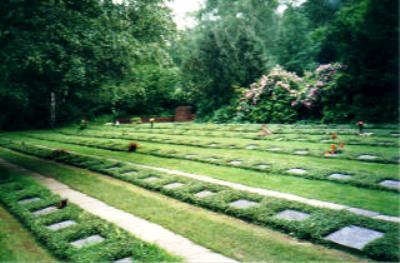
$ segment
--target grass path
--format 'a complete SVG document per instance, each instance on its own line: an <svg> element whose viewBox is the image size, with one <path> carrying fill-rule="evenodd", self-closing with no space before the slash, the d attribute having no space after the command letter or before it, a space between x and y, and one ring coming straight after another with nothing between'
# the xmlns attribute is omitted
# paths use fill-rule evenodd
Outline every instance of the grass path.
<svg viewBox="0 0 400 263"><path fill-rule="evenodd" d="M58 262L53 256L39 245L37 243L32 235L10 214L0 205L0 262L36 262L47 263Z"/></svg>
<svg viewBox="0 0 400 263"><path fill-rule="evenodd" d="M304 242L299 242L282 234L260 227L248 224L240 220L235 219L182 203L166 197L105 176L39 159L1 149L0 154L3 158L48 176L51 176L73 188L99 199L115 207L136 215L163 226L217 252L241 261L262 261L277 262L292 261L296 257L296 262L317 261L360 261L360 259L345 253Z"/></svg>
<svg viewBox="0 0 400 263"><path fill-rule="evenodd" d="M290 193L309 198L315 199L376 211L388 215L399 216L399 194L392 192L373 190L360 188L344 184L340 184L324 181L310 180L298 177L269 174L258 172L197 162L170 158L164 158L147 155L112 151L61 143L38 140L28 139L26 140L41 145L72 150L81 153L90 155L103 156L106 158L112 158L125 161L171 169L179 170L185 172L209 176L214 178L242 184L250 186Z"/></svg>

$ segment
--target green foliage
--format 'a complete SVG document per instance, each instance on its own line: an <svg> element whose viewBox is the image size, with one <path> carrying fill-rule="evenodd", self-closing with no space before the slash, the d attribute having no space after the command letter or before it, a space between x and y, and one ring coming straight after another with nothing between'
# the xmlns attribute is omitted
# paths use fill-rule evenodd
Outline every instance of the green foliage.
<svg viewBox="0 0 400 263"><path fill-rule="evenodd" d="M27 229L32 232L38 241L40 242L59 259L63 261L84 262L88 262L113 261L130 256L139 261L144 262L167 261L176 262L177 258L169 255L165 252L157 247L139 240L131 236L126 232L96 217L85 212L77 206L70 204L66 207L48 215L36 217L30 213L56 203L61 200L60 197L53 194L48 190L31 179L26 179L11 175L6 181L1 181L0 188L0 202L14 215L24 224ZM80 249L72 247L69 243L78 239L86 237L97 233L106 239L101 243ZM65 220L73 220L79 223L65 229L53 231L47 228L47 226ZM39 197L43 200L29 204L22 205L17 201L30 197Z"/></svg>
<svg viewBox="0 0 400 263"><path fill-rule="evenodd" d="M334 244L324 239L325 236L343 227L350 225L355 225L374 229L385 233L384 237L377 240L367 245L360 253L374 259L390 261L398 260L400 256L397 247L399 240L397 233L400 226L396 223L386 222L357 215L344 211L338 211L314 207L296 202L267 197L212 184L201 182L196 180L153 171L133 166L128 163L75 154L66 154L65 156L57 158L56 161L85 168L108 175L144 188L152 190L182 201L248 221L276 229L296 237L329 246L335 246ZM312 214L309 218L302 222L290 222L276 218L275 214L286 209L292 209ZM255 206L247 209L232 208L229 203L240 199L250 200L259 203ZM35 146L29 149L14 144L10 146L33 155L39 147ZM203 190L208 190L217 194L204 198L198 198L194 194ZM184 186L177 189L168 189L163 186L174 182L182 182ZM160 178L154 181L143 180L151 176ZM43 150L50 154L51 149ZM112 166L117 169L109 170ZM137 172L132 175L132 171Z"/></svg>

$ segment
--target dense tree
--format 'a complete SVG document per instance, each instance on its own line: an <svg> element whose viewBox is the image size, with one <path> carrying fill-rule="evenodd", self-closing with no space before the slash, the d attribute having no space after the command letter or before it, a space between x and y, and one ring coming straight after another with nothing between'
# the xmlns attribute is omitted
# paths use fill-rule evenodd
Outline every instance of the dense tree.
<svg viewBox="0 0 400 263"><path fill-rule="evenodd" d="M42 126L48 124L51 94L55 95L57 118L63 121L79 116L87 116L102 110L112 103L109 88L125 84L132 79L136 64L146 63L159 67L159 60L143 58L149 51L162 47L173 29L168 10L163 4L163 0L135 1L126 1L122 4L115 4L110 0L105 1L91 0L77 1L71 0L29 1L4 0L0 4L0 56L2 63L0 71L0 85L1 115L0 126L7 128L14 126ZM138 83L137 79L131 83Z"/></svg>

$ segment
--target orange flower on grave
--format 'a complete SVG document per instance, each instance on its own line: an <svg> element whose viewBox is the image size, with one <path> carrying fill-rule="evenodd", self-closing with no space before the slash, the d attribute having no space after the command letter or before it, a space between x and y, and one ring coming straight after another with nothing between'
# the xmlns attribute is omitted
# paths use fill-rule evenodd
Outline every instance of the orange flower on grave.
<svg viewBox="0 0 400 263"><path fill-rule="evenodd" d="M333 140L337 139L337 133L335 132L333 132L331 137Z"/></svg>
<svg viewBox="0 0 400 263"><path fill-rule="evenodd" d="M342 150L343 149L345 145L344 143L340 143L339 146Z"/></svg>
<svg viewBox="0 0 400 263"><path fill-rule="evenodd" d="M330 149L331 149L331 153L333 154L336 153L337 148L336 144L331 144Z"/></svg>

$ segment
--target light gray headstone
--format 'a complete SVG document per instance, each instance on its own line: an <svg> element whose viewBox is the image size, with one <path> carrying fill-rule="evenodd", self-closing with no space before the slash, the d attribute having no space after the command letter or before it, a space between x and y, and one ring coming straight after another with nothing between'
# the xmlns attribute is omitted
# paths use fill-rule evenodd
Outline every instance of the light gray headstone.
<svg viewBox="0 0 400 263"><path fill-rule="evenodd" d="M132 263L134 262L132 258L133 257L125 257L127 258L123 258L115 261L112 263Z"/></svg>
<svg viewBox="0 0 400 263"><path fill-rule="evenodd" d="M96 244L101 242L105 239L102 236L98 235L93 235L86 238L77 240L70 243L73 246L77 248L81 248L86 246Z"/></svg>
<svg viewBox="0 0 400 263"><path fill-rule="evenodd" d="M277 152L283 150L281 148L276 147L268 149L270 151Z"/></svg>
<svg viewBox="0 0 400 263"><path fill-rule="evenodd" d="M364 216L371 217L377 216L380 214L374 211L367 210L358 208L348 208L350 209L346 209L349 211L356 214Z"/></svg>
<svg viewBox="0 0 400 263"><path fill-rule="evenodd" d="M373 160L377 159L377 156L365 154L358 156L358 159L361 160Z"/></svg>
<svg viewBox="0 0 400 263"><path fill-rule="evenodd" d="M149 182L154 181L160 179L159 177L153 176L149 176L151 177L147 177L142 180L149 181L151 181Z"/></svg>
<svg viewBox="0 0 400 263"><path fill-rule="evenodd" d="M368 243L384 236L384 233L370 229L356 226L350 225L328 235L325 239L344 246L360 250L362 250Z"/></svg>
<svg viewBox="0 0 400 263"><path fill-rule="evenodd" d="M249 144L251 145L247 145L246 148L247 149L251 150L256 149L259 147L258 145L254 144Z"/></svg>
<svg viewBox="0 0 400 263"><path fill-rule="evenodd" d="M164 186L163 187L163 188L168 189L173 189L181 187L185 184L182 183L176 182L174 183L168 184Z"/></svg>
<svg viewBox="0 0 400 263"><path fill-rule="evenodd" d="M42 200L42 199L38 197L35 197L31 198L23 199L17 202L20 204L26 204L36 202Z"/></svg>
<svg viewBox="0 0 400 263"><path fill-rule="evenodd" d="M266 164L257 164L255 167L258 169L262 169L262 170L270 168L270 165Z"/></svg>
<svg viewBox="0 0 400 263"><path fill-rule="evenodd" d="M347 174L335 173L330 175L329 174L328 178L333 179L342 180L346 180L351 178L352 176Z"/></svg>
<svg viewBox="0 0 400 263"><path fill-rule="evenodd" d="M294 169L290 169L286 172L293 174L297 174L299 175L306 174L307 172L306 170L299 168L292 168Z"/></svg>
<svg viewBox="0 0 400 263"><path fill-rule="evenodd" d="M217 147L219 145L214 143L213 143L211 144L207 145L210 147Z"/></svg>
<svg viewBox="0 0 400 263"><path fill-rule="evenodd" d="M233 160L228 163L235 166L237 166L241 165L242 161L238 160Z"/></svg>
<svg viewBox="0 0 400 263"><path fill-rule="evenodd" d="M294 210L288 209L287 209L275 215L277 218L286 220L291 221L302 221L308 218L310 215L307 213L302 212Z"/></svg>
<svg viewBox="0 0 400 263"><path fill-rule="evenodd" d="M257 202L247 200L243 199L241 199L234 201L229 204L231 207L238 208L242 209L252 207L258 204Z"/></svg>
<svg viewBox="0 0 400 263"><path fill-rule="evenodd" d="M389 180L384 180L381 182L379 184L385 187L393 189L400 189L400 181L396 180L391 180L387 179Z"/></svg>
<svg viewBox="0 0 400 263"><path fill-rule="evenodd" d="M298 155L307 155L309 152L306 150L296 150L294 153Z"/></svg>
<svg viewBox="0 0 400 263"><path fill-rule="evenodd" d="M49 207L35 211L32 213L34 216L38 216L45 215L52 213L58 210L59 209L55 206L51 206Z"/></svg>
<svg viewBox="0 0 400 263"><path fill-rule="evenodd" d="M70 226L78 224L75 221L71 220L67 220L65 221L64 221L47 226L47 228L54 231L66 228Z"/></svg>
<svg viewBox="0 0 400 263"><path fill-rule="evenodd" d="M124 171L123 175L134 176L132 175L136 175L139 173L136 171L133 170L125 172Z"/></svg>
<svg viewBox="0 0 400 263"><path fill-rule="evenodd" d="M185 158L191 159L196 157L198 155L192 154L188 155L186 155Z"/></svg>
<svg viewBox="0 0 400 263"><path fill-rule="evenodd" d="M195 196L199 198L203 198L214 195L216 193L207 190L203 190L203 191L196 193Z"/></svg>

